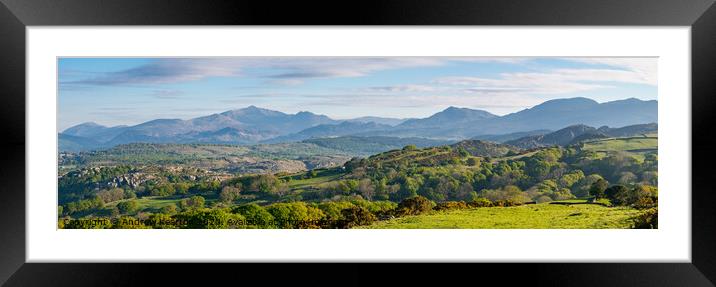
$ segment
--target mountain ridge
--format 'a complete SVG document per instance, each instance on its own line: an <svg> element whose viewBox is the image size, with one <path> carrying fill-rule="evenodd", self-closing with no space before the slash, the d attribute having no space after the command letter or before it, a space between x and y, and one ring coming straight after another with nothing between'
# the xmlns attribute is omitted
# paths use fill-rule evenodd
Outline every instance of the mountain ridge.
<svg viewBox="0 0 716 287"><path fill-rule="evenodd" d="M386 136L402 138L420 138L457 141L466 139L495 138L504 141L513 140L522 133L535 136L535 131L558 130L571 125L624 127L632 125L657 122L657 100L645 101L633 98L602 103L586 98L567 98L550 100L521 111L501 116L483 110L451 106L425 118L415 119L405 119L370 117L342 120L336 120L326 116L306 111L290 114L254 106L188 119L155 119L131 126L105 126L92 122L86 122L66 129L60 133L70 137L64 137L60 150L70 145L74 151L87 142L88 148L106 147L135 142L160 143L208 143L253 144L265 142L278 142L297 141L320 137L351 136ZM395 125L379 123L386 120Z"/></svg>

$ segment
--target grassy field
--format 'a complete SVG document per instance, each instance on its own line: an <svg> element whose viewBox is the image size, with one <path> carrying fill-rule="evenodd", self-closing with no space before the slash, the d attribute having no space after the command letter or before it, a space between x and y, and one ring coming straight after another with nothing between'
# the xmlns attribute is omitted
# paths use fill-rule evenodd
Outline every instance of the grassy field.
<svg viewBox="0 0 716 287"><path fill-rule="evenodd" d="M316 185L338 179L344 175L344 174L334 169L327 170L321 170L316 172L316 176L309 178L300 178L303 173L297 175L293 175L282 177L283 179L292 178L289 182L289 188L294 189L303 188L309 186Z"/></svg>
<svg viewBox="0 0 716 287"><path fill-rule="evenodd" d="M609 208L597 205L589 204L559 205L544 203L545 204L526 205L514 207L502 207L480 208L435 212L423 215L402 217L385 221L380 221L372 225L360 228L383 229L460 229L464 228L477 229L579 229L630 228L632 218L641 212L630 208Z"/></svg>
<svg viewBox="0 0 716 287"><path fill-rule="evenodd" d="M582 148L583 150L592 151L602 156L606 156L607 154L619 152L627 154L633 157L639 161L643 161L646 153L654 152L658 150L658 137L632 137L630 138L614 138L597 140L585 142Z"/></svg>
<svg viewBox="0 0 716 287"><path fill-rule="evenodd" d="M654 137L634 137L630 138L621 138L600 140L585 142L583 149L598 152L621 151L637 151L656 150L658 146L658 138Z"/></svg>

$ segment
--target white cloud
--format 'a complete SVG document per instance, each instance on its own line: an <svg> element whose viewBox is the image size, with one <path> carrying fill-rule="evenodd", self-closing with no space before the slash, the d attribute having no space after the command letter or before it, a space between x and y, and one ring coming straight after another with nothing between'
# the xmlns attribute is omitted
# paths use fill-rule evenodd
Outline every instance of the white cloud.
<svg viewBox="0 0 716 287"><path fill-rule="evenodd" d="M370 87L366 89L366 91L373 92L430 92L438 90L438 87L428 85L410 84L405 85L383 86L374 87Z"/></svg>
<svg viewBox="0 0 716 287"><path fill-rule="evenodd" d="M555 69L542 72L501 73L494 78L465 76L457 77L444 77L436 79L433 83L451 86L464 86L464 92L488 93L503 92L507 91L536 94L565 94L592 90L610 87L615 83L628 83L635 84L656 85L656 71L655 60L649 59L624 59L600 58L598 59L580 59L574 60L591 64L608 65L616 68L585 68L579 69L571 68Z"/></svg>
<svg viewBox="0 0 716 287"><path fill-rule="evenodd" d="M567 60L591 64L599 64L619 68L632 73L634 77L641 78L643 82L653 85L657 84L658 59L653 57L644 57L640 58L567 58Z"/></svg>
<svg viewBox="0 0 716 287"><path fill-rule="evenodd" d="M249 76L271 79L270 83L293 85L302 83L304 79L317 78L350 77L358 77L384 70L418 67L440 66L452 61L491 62L517 63L526 60L525 58L497 58L443 57L235 57L231 58L160 58L141 66L125 70L103 74L79 81L64 84L120 85L125 84L158 84L182 82L199 80L210 77L226 77L247 76L251 69L264 69Z"/></svg>

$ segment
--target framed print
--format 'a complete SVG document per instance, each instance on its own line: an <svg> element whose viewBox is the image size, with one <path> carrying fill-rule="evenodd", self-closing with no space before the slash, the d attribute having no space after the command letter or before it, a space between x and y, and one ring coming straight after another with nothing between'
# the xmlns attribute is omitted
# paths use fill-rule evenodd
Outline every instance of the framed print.
<svg viewBox="0 0 716 287"><path fill-rule="evenodd" d="M292 265L251 264L259 262L471 262L464 274L504 277L527 283L548 280L569 285L663 285L714 286L714 215L711 207L708 117L712 109L715 13L712 1L596 4L566 2L544 3L472 3L457 1L434 3L360 3L351 12L318 13L314 3L277 10L256 2L203 4L188 2L169 7L147 3L72 1L54 3L5 1L3 8L3 73L6 160L3 168L2 278L9 286L127 284L170 281L206 283L208 274L243 274L288 280L320 269L324 281L370 282L372 275L395 267L360 264L313 264L303 271ZM413 265L408 273L393 272L396 282L428 280L418 276L454 266ZM179 264L129 264L143 262L242 263L236 273L233 265ZM456 275L432 277L435 281L470 279Z"/></svg>

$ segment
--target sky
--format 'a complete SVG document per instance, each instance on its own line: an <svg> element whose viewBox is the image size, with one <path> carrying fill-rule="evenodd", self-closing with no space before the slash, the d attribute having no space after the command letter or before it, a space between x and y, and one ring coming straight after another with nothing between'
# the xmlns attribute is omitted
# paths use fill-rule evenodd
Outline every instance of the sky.
<svg viewBox="0 0 716 287"><path fill-rule="evenodd" d="M372 116L399 118L420 118L427 117L450 106L480 109L499 115L520 111L551 99L585 97L601 102L630 98L657 100L657 58L505 58L483 57L211 57L204 58L58 58L58 127L60 131L83 122L94 122L105 126L132 125L159 118L187 119L254 105L258 107L289 113L308 111L338 119Z"/></svg>

